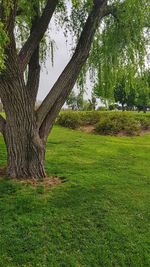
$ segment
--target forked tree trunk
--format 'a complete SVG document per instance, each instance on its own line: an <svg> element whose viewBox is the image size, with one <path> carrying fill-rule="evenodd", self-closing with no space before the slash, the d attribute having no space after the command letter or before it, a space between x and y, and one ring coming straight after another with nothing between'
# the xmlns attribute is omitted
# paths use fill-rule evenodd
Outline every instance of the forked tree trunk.
<svg viewBox="0 0 150 267"><path fill-rule="evenodd" d="M5 129L3 133L7 149L8 175L13 178L41 178L45 177L44 162L45 148L44 144L40 138L37 130L36 123L35 113L33 107L32 101L31 101L27 91L25 90L25 86L19 76L10 80L8 78L0 85L4 87L3 88L2 100L6 114L6 122Z"/></svg>
<svg viewBox="0 0 150 267"><path fill-rule="evenodd" d="M44 163L44 158L45 150L44 146L43 146L38 134L31 121L29 122L26 117L22 117L22 123L18 122L18 124L16 127L16 121L15 124L11 121L7 122L5 136L6 145L7 149L8 165L8 176L12 177L13 178L44 178L45 176Z"/></svg>

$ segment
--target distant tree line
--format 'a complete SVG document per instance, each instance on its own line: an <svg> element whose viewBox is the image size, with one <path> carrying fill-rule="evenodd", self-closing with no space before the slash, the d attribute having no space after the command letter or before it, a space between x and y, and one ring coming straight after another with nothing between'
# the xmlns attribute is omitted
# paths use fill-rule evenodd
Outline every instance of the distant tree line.
<svg viewBox="0 0 150 267"><path fill-rule="evenodd" d="M136 83L127 86L128 81L127 80L127 79L124 74L120 80L118 80L118 81L114 87L111 97L105 97L104 93L100 90L99 90L98 86L94 87L93 90L92 94L90 99L86 100L84 98L84 94L83 90L77 94L73 90L67 99L66 103L69 108L73 110L97 110L95 109L104 110L123 110L121 111L128 110L135 110L142 111L146 112L150 107L150 71L148 70L146 71L145 71L142 77L137 77L136 79ZM102 104L98 107L97 99L100 99Z"/></svg>
<svg viewBox="0 0 150 267"><path fill-rule="evenodd" d="M141 79L139 78L137 78L137 82L136 86L130 86L130 88L128 89L126 89L126 81L124 76L116 85L114 89L114 100L121 105L123 111L124 110L132 110L137 109L138 111L142 111L141 110L145 112L150 108L150 72L148 71L146 71ZM146 80L146 84L142 82Z"/></svg>
<svg viewBox="0 0 150 267"><path fill-rule="evenodd" d="M84 94L83 92L79 92L77 95L74 91L72 91L67 100L66 103L69 108L73 110L96 110L96 103L97 105L96 96L93 94L92 93L91 99L85 100L84 98Z"/></svg>

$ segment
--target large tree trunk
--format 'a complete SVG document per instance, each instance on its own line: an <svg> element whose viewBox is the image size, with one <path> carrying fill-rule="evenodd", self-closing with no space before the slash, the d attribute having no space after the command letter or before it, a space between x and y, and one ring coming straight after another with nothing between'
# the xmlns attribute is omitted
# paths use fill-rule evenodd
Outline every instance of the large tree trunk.
<svg viewBox="0 0 150 267"><path fill-rule="evenodd" d="M29 121L27 117L20 118L15 120L10 115L10 119L7 121L5 133L5 140L7 149L8 165L8 175L13 178L45 178L44 163L44 159L45 149L40 139L38 134L34 128L32 121ZM21 122L20 119L21 118L22 120Z"/></svg>
<svg viewBox="0 0 150 267"><path fill-rule="evenodd" d="M10 110L11 113L7 114L7 121L5 129L5 141L7 149L8 171L8 175L13 178L41 178L45 177L44 162L45 148L42 141L39 136L34 123L32 115L28 114L27 110L24 108L22 108L18 111L15 104L15 107L11 105Z"/></svg>
<svg viewBox="0 0 150 267"><path fill-rule="evenodd" d="M11 77L7 74L1 77L0 81L0 93L4 107L6 115L6 121L5 128L3 132L4 137L7 149L8 169L8 176L15 178L41 178L45 177L44 164L45 146L40 138L37 130L35 114L33 107L32 101L30 98L29 92L26 89L23 79L20 74L15 72L11 71L12 76Z"/></svg>

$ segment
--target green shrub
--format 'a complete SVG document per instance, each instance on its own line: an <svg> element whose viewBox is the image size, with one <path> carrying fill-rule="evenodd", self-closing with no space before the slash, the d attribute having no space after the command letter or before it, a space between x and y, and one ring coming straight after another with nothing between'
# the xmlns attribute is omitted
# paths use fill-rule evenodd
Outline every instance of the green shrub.
<svg viewBox="0 0 150 267"><path fill-rule="evenodd" d="M111 135L115 135L120 133L128 135L138 135L140 131L141 126L138 120L132 116L125 113L117 113L115 114L111 114L107 115L101 119L95 128L95 132L99 134Z"/></svg>
<svg viewBox="0 0 150 267"><path fill-rule="evenodd" d="M121 134L128 135L137 135L139 134L141 130L146 130L150 129L150 116L146 114L139 114L136 112L132 112L124 111L126 112L112 111L77 111L65 110L67 111L62 111L58 118L57 123L62 126L70 128L75 129L81 126L87 126L91 125L95 127L95 132L100 134L111 135Z"/></svg>
<svg viewBox="0 0 150 267"><path fill-rule="evenodd" d="M100 119L100 112L96 111L86 111L82 112L79 112L81 120L81 124L84 126L89 125L95 125Z"/></svg>
<svg viewBox="0 0 150 267"><path fill-rule="evenodd" d="M150 128L150 118L145 116L136 116L136 117L139 122L141 126L141 129L144 130L149 130Z"/></svg>
<svg viewBox="0 0 150 267"><path fill-rule="evenodd" d="M73 129L75 129L79 127L81 123L81 121L79 113L75 111L65 111L61 113L60 114L57 120L57 123L62 126L65 127Z"/></svg>
<svg viewBox="0 0 150 267"><path fill-rule="evenodd" d="M99 134L102 134L107 135L107 134L111 135L116 134L120 131L119 127L120 126L116 124L116 120L111 120L110 118L106 117L104 118L102 118L97 124L95 128L95 132Z"/></svg>
<svg viewBox="0 0 150 267"><path fill-rule="evenodd" d="M132 118L127 122L129 123L124 124L123 127L123 132L127 135L138 135L140 134L141 126L140 124L136 119Z"/></svg>

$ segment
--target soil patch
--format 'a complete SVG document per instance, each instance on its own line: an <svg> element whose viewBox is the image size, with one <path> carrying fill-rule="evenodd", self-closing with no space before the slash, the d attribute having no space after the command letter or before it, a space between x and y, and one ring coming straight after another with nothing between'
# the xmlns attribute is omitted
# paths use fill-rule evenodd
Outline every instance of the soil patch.
<svg viewBox="0 0 150 267"><path fill-rule="evenodd" d="M78 129L80 130L87 133L92 133L94 129L94 126L92 125L86 125L88 126L83 126Z"/></svg>
<svg viewBox="0 0 150 267"><path fill-rule="evenodd" d="M45 177L43 180L31 178L25 179L12 179L14 181L19 183L26 184L34 186L42 185L46 186L50 186L50 187L62 184L64 181L64 180L58 177ZM1 169L0 167L0 177L1 179L6 178L4 179L12 180L9 178L7 178L7 169L6 167L2 167Z"/></svg>
<svg viewBox="0 0 150 267"><path fill-rule="evenodd" d="M95 134L94 129L95 127L92 125L88 125L86 126L82 126L78 129L81 131L92 134ZM123 131L121 131L117 134L113 134L110 136L116 136L120 137L125 136L134 136L134 133L133 135L127 134ZM143 136L147 134L150 134L150 130L142 130L138 133L140 134L136 134L139 136ZM105 134L105 136L109 136L109 134ZM99 135L101 134L96 134Z"/></svg>
<svg viewBox="0 0 150 267"><path fill-rule="evenodd" d="M18 179L13 179L17 182L24 184L35 186L35 187L40 185L43 186L50 187L62 184L63 182L63 180L61 178L57 177L46 177L42 180L38 180L33 178L29 179L24 179L26 180L20 179L22 180Z"/></svg>

